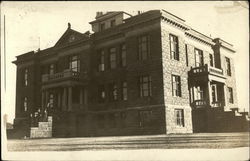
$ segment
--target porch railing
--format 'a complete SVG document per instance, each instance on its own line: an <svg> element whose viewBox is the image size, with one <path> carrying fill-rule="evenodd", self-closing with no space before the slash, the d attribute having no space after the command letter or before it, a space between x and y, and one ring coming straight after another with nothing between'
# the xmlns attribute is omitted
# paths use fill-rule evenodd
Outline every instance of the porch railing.
<svg viewBox="0 0 250 161"><path fill-rule="evenodd" d="M221 69L209 66L206 64L203 66L191 68L190 72L192 75L201 74L205 73L210 74L221 76L223 76L223 70Z"/></svg>
<svg viewBox="0 0 250 161"><path fill-rule="evenodd" d="M42 82L46 82L55 80L59 80L65 78L80 78L80 72L73 71L69 69L65 70L63 72L57 73L50 75L51 74L46 74L42 75Z"/></svg>

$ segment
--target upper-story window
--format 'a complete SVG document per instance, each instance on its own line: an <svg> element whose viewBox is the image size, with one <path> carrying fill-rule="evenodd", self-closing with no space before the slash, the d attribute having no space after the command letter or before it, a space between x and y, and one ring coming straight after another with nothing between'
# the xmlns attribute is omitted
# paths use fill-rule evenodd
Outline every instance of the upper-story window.
<svg viewBox="0 0 250 161"><path fill-rule="evenodd" d="M24 97L23 104L23 110L25 113L28 109L28 101L27 97Z"/></svg>
<svg viewBox="0 0 250 161"><path fill-rule="evenodd" d="M122 82L122 88L121 89L122 93L121 91L122 97L121 95L122 100L127 100L128 99L127 92L127 82L123 81L125 82Z"/></svg>
<svg viewBox="0 0 250 161"><path fill-rule="evenodd" d="M178 60L179 60L179 56L178 43L178 37L174 35L170 34L169 36L170 42L170 53L171 59Z"/></svg>
<svg viewBox="0 0 250 161"><path fill-rule="evenodd" d="M203 51L199 49L195 49L195 66L198 67L203 66L204 65L203 60Z"/></svg>
<svg viewBox="0 0 250 161"><path fill-rule="evenodd" d="M49 67L49 74L52 75L55 73L55 64L50 64Z"/></svg>
<svg viewBox="0 0 250 161"><path fill-rule="evenodd" d="M196 94L196 100L204 100L204 88L200 87L202 86L197 86L196 91L197 89Z"/></svg>
<svg viewBox="0 0 250 161"><path fill-rule="evenodd" d="M101 50L99 54L101 55L99 55L98 66L98 71L104 71L105 69L105 57L104 50Z"/></svg>
<svg viewBox="0 0 250 161"><path fill-rule="evenodd" d="M103 85L99 85L98 90L98 101L101 103L105 101L106 97L105 86Z"/></svg>
<svg viewBox="0 0 250 161"><path fill-rule="evenodd" d="M121 46L121 66L124 67L127 65L127 57L126 50L126 46L127 45L123 44Z"/></svg>
<svg viewBox="0 0 250 161"><path fill-rule="evenodd" d="M101 23L100 26L100 31L106 30L105 29L105 23Z"/></svg>
<svg viewBox="0 0 250 161"><path fill-rule="evenodd" d="M113 84L110 84L110 91L109 89L110 95L110 100L113 101L117 100L118 98L118 92L117 85L115 83L111 83Z"/></svg>
<svg viewBox="0 0 250 161"><path fill-rule="evenodd" d="M111 48L109 52L110 52L109 55L109 63L110 69L112 69L116 68L117 64L116 55L116 48Z"/></svg>
<svg viewBox="0 0 250 161"><path fill-rule="evenodd" d="M24 72L24 86L28 86L28 69L25 69Z"/></svg>
<svg viewBox="0 0 250 161"><path fill-rule="evenodd" d="M225 58L226 68L226 72L228 76L231 76L231 66L230 59L226 57Z"/></svg>
<svg viewBox="0 0 250 161"><path fill-rule="evenodd" d="M142 35L144 36L140 36L138 39L138 48L139 56L139 60L144 60L148 59L150 54L149 47L149 36L147 35Z"/></svg>
<svg viewBox="0 0 250 161"><path fill-rule="evenodd" d="M140 77L139 78L139 83L140 97L145 97L150 96L152 95L151 90L151 76L142 76Z"/></svg>
<svg viewBox="0 0 250 161"><path fill-rule="evenodd" d="M234 88L228 87L228 99L229 103L234 103L233 94L233 89Z"/></svg>
<svg viewBox="0 0 250 161"><path fill-rule="evenodd" d="M116 24L115 18L114 20L111 20L110 23L110 27L114 27Z"/></svg>
<svg viewBox="0 0 250 161"><path fill-rule="evenodd" d="M181 83L180 76L174 75L172 75L172 95L174 96L181 97Z"/></svg>
<svg viewBox="0 0 250 161"><path fill-rule="evenodd" d="M209 54L210 66L214 67L212 66L214 66L214 59L212 54Z"/></svg>
<svg viewBox="0 0 250 161"><path fill-rule="evenodd" d="M71 56L70 59L70 67L71 71L80 72L80 60L78 55L74 55L76 56Z"/></svg>

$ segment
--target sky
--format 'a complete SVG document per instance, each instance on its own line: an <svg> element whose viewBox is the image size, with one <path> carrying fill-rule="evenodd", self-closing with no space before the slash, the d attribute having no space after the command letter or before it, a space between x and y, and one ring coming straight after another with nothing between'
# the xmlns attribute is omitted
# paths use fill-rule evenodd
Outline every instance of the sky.
<svg viewBox="0 0 250 161"><path fill-rule="evenodd" d="M165 1L153 1L129 2L121 1L103 2L99 1L93 2L71 2L67 1L57 2L12 2L1 2L1 78L4 78L3 53L3 15L5 15L6 37L6 88L4 88L4 79L1 79L1 87L2 97L1 95L2 110L1 114L8 114L8 122L13 122L15 109L16 73L16 66L11 62L16 60L16 56L30 51L52 47L67 29L67 23L71 22L71 28L80 32L91 31L90 21L94 20L97 11L125 11L133 14L139 11L146 11L154 9L164 9L185 20L188 25L202 33L214 38L218 37L234 45L236 50L235 57L235 64L238 100L239 108L249 110L249 21L249 7L247 2L219 1Z"/></svg>

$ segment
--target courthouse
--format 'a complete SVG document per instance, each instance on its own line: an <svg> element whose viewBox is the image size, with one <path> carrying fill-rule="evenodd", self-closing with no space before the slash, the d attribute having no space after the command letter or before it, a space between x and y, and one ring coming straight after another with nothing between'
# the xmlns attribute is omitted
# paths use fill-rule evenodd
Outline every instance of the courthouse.
<svg viewBox="0 0 250 161"><path fill-rule="evenodd" d="M14 129L24 136L41 137L45 136L60 137L95 136L120 135L137 135L183 133L204 132L223 132L242 131L246 130L248 121L247 112L238 111L234 62L233 58L236 52L231 44L219 38L212 38L197 31L191 27L182 19L164 10L152 10L145 12L139 12L135 15L120 11L112 12L97 12L95 19L89 23L92 27L92 32L87 31L83 33L74 30L69 22L66 30L53 47L42 50L28 52L18 56L13 63L17 66L16 89L16 103ZM35 119L39 115L44 119ZM45 128L41 128L42 124Z"/></svg>

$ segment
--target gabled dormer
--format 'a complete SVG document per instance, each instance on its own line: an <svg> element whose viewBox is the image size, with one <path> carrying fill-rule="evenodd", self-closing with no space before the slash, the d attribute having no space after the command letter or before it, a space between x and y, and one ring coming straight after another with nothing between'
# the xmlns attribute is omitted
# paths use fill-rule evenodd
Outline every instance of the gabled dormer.
<svg viewBox="0 0 250 161"><path fill-rule="evenodd" d="M89 38L90 33L89 32L83 33L81 33L72 29L71 30L71 25L72 24L68 23L68 27L66 31L64 33L56 43L54 47L57 47L64 46L77 41L82 39L86 39Z"/></svg>

